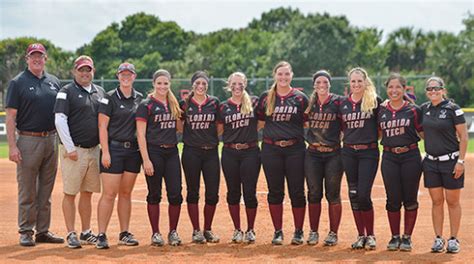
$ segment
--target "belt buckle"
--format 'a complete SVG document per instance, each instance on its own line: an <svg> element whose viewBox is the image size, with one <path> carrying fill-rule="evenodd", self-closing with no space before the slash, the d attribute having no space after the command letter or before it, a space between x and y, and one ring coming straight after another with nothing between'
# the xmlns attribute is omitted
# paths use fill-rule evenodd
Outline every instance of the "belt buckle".
<svg viewBox="0 0 474 264"><path fill-rule="evenodd" d="M41 131L40 134L41 137L47 137L48 135L48 131Z"/></svg>
<svg viewBox="0 0 474 264"><path fill-rule="evenodd" d="M439 156L438 159L440 161L446 161L450 160L450 156L448 155L441 155L443 156Z"/></svg>
<svg viewBox="0 0 474 264"><path fill-rule="evenodd" d="M355 150L360 150L361 149L360 146L362 145L352 145L352 148Z"/></svg>
<svg viewBox="0 0 474 264"><path fill-rule="evenodd" d="M281 147L286 147L290 146L290 142L287 140L281 140L280 142L279 140L277 145Z"/></svg>
<svg viewBox="0 0 474 264"><path fill-rule="evenodd" d="M127 148L131 148L131 142L124 142L123 145L123 147L129 149Z"/></svg>
<svg viewBox="0 0 474 264"><path fill-rule="evenodd" d="M247 148L247 144L243 143L238 143L234 144L235 149L238 150L242 150Z"/></svg>
<svg viewBox="0 0 474 264"><path fill-rule="evenodd" d="M404 152L404 147L394 147L396 148L392 148L392 152L396 154L399 154Z"/></svg>

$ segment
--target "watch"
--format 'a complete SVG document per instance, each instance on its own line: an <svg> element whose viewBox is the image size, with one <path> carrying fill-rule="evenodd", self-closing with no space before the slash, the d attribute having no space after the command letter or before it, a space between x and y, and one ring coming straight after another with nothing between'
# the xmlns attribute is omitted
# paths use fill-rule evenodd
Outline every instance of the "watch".
<svg viewBox="0 0 474 264"><path fill-rule="evenodd" d="M457 163L464 165L464 160L463 159L459 159L458 158Z"/></svg>

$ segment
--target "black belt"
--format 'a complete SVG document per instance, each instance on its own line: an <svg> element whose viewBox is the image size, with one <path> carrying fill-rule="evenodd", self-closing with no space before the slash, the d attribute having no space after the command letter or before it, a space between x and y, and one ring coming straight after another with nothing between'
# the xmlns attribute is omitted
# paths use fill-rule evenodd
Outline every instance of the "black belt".
<svg viewBox="0 0 474 264"><path fill-rule="evenodd" d="M356 150L361 150L374 149L378 147L378 144L376 143L371 143L367 144L344 144L344 147L347 147Z"/></svg>
<svg viewBox="0 0 474 264"><path fill-rule="evenodd" d="M400 154L405 153L413 149L417 149L418 148L418 144L416 143L414 143L407 146L393 147L384 146L383 149L385 151L391 152L395 154Z"/></svg>
<svg viewBox="0 0 474 264"><path fill-rule="evenodd" d="M132 148L137 149L138 147L138 146L137 142L127 141L119 141L111 140L110 142L109 140L109 145L113 146L120 147L128 149Z"/></svg>
<svg viewBox="0 0 474 264"><path fill-rule="evenodd" d="M281 147L283 148L295 145L297 142L298 144L298 139L297 139L279 140L275 141L269 138L265 138L263 139L264 143L265 143Z"/></svg>
<svg viewBox="0 0 474 264"><path fill-rule="evenodd" d="M244 150L255 147L257 146L257 142L252 142L250 143L225 143L224 146L225 147L237 150Z"/></svg>

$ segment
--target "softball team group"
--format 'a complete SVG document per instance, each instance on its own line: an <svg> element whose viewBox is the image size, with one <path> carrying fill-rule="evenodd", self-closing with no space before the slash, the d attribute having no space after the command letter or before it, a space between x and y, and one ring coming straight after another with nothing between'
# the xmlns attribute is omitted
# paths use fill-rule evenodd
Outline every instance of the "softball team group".
<svg viewBox="0 0 474 264"><path fill-rule="evenodd" d="M117 208L120 225L119 244L134 246L140 244L129 231L131 211L131 193L141 166L144 170L148 191L146 199L151 231L151 244L157 246L169 245L177 246L183 243L177 231L183 199L181 167L185 174L187 211L193 227L192 243L218 243L220 238L212 229L219 191L221 165L227 187L227 205L235 229L231 238L232 243L254 243L257 238L255 223L258 205L256 190L260 168L262 164L268 188L267 200L274 229L272 245L284 244L283 219L283 205L286 181L290 198L295 229L290 244L318 244L321 203L324 195L328 203L329 232L322 241L326 247L338 244L338 230L341 219L341 181L344 172L347 179L348 193L357 233L352 249L376 250L373 207L371 192L381 156L381 170L387 198L386 209L392 235L387 246L388 250L412 251L411 236L416 222L418 206L417 196L422 172L432 200L432 217L435 235L432 252L458 253L461 247L457 238L461 218L460 193L464 183L464 162L468 138L464 114L458 106L446 97L447 93L443 80L437 77L428 78L425 88L428 102L417 106L412 95L405 93L406 80L398 74L391 74L385 83L388 99L382 102L367 72L361 68L354 68L348 72L350 95L342 96L331 93L331 76L328 71L320 70L313 75L313 91L309 98L302 92L291 87L293 72L289 62L279 62L273 69L274 84L258 98L247 93L247 77L241 72L231 73L225 86L231 96L224 102L207 93L209 81L206 72L198 71L191 77L192 90L184 101L179 102L171 90L171 74L162 68L154 73L151 93L144 96L132 88L136 75L134 64L122 63L117 70L118 87L106 93L99 86L92 84L94 65L91 57L81 56L74 63L74 82L65 86L56 94L56 129L62 142L60 154L64 188L63 209L68 230L67 243L70 248L78 248L85 243L93 244L101 250L109 247L106 233L117 196ZM90 231L90 195L98 190L99 177L92 172L100 168L102 191L98 206L98 236ZM166 238L162 236L159 223L163 178L167 194L169 225ZM80 192L79 209L83 232L78 236L74 230L74 197ZM450 235L447 243L443 238L443 211L445 200L449 209ZM242 194L246 213L246 229L242 228L240 216ZM302 231L307 207L310 229L306 237ZM204 207L199 206L201 175L204 182ZM418 146L419 139L424 137L426 156L422 159ZM177 133L182 133L184 148L180 159ZM263 138L260 151L257 131L263 128ZM204 224L199 223L199 208L203 208ZM219 135L223 142L221 158L218 153ZM384 153L379 154L379 139ZM404 223L401 231L402 206ZM82 160L85 155L91 159Z"/></svg>

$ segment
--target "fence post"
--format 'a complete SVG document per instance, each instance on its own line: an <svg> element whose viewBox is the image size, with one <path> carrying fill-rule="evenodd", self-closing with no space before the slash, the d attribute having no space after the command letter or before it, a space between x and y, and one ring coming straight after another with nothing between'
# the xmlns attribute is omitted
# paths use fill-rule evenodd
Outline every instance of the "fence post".
<svg viewBox="0 0 474 264"><path fill-rule="evenodd" d="M267 75L265 78L265 89L266 91L269 87L269 78Z"/></svg>
<svg viewBox="0 0 474 264"><path fill-rule="evenodd" d="M104 78L105 77L101 76L101 87L105 89L104 84Z"/></svg>
<svg viewBox="0 0 474 264"><path fill-rule="evenodd" d="M211 95L215 96L214 95L214 78L215 77L211 76L210 81L210 89Z"/></svg>

